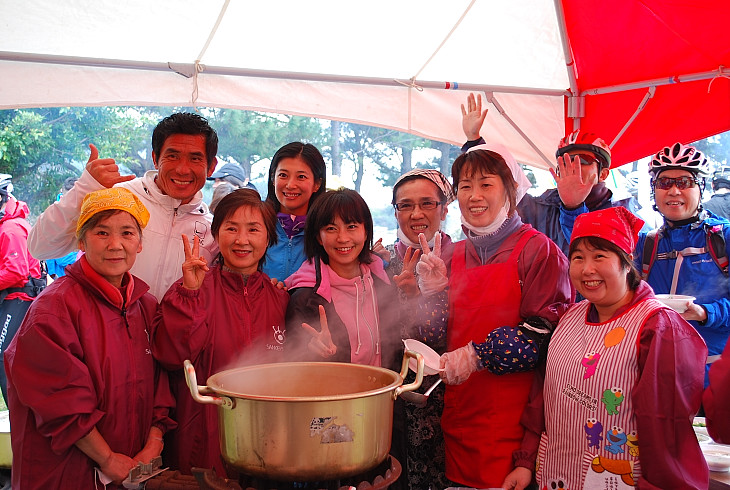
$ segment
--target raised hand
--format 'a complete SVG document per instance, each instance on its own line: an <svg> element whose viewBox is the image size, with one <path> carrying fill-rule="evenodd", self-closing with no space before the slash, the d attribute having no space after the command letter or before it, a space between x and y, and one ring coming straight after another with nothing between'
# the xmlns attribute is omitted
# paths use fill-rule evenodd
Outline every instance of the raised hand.
<svg viewBox="0 0 730 490"><path fill-rule="evenodd" d="M417 296L420 294L415 276L415 269L421 255L421 251L408 247L404 256L403 263L403 268L401 274L395 275L393 278L396 285L409 299Z"/></svg>
<svg viewBox="0 0 730 490"><path fill-rule="evenodd" d="M379 238L373 245L372 252L381 257L385 261L390 261L391 257L390 258L390 253L382 244L382 238Z"/></svg>
<svg viewBox="0 0 730 490"><path fill-rule="evenodd" d="M420 232L419 239L422 249L422 254L419 261L416 266L416 270L418 274L418 285L421 292L424 296L429 296L442 291L448 285L447 270L444 261L440 258L441 252L441 234L436 232L433 251L431 252L424 234Z"/></svg>
<svg viewBox="0 0 730 490"><path fill-rule="evenodd" d="M488 110L485 109L482 113L482 106L481 93L477 97L471 92L467 98L467 108L462 103L461 107L462 117L462 127L467 140L471 141L479 139L480 135L480 131L486 117Z"/></svg>
<svg viewBox="0 0 730 490"><path fill-rule="evenodd" d="M118 183L132 180L136 177L132 175L121 176L118 167L112 158L99 159L98 154L98 149L92 144L88 144L91 152L86 165L86 169L96 181L106 188L110 188Z"/></svg>
<svg viewBox="0 0 730 490"><path fill-rule="evenodd" d="M319 332L307 323L302 323L302 327L312 336L308 344L308 349L319 356L326 359L331 357L338 351L332 340L328 325L324 306L320 305L319 307L320 323L321 329Z"/></svg>
<svg viewBox="0 0 730 490"><path fill-rule="evenodd" d="M185 234L182 234L183 247L184 247L185 260L182 265L183 287L190 290L196 290L200 288L203 282L205 275L209 268L204 257L200 255L199 248L199 239L196 235L193 239L193 244L191 249L188 238Z"/></svg>
<svg viewBox="0 0 730 490"><path fill-rule="evenodd" d="M558 169L557 173L552 167L550 171L556 182L559 195L562 202L565 207L571 209L575 209L583 203L591 191L593 187L598 181L598 176L594 174L592 181L584 182L582 176L580 158L576 155L571 161L570 154L565 154L557 158Z"/></svg>

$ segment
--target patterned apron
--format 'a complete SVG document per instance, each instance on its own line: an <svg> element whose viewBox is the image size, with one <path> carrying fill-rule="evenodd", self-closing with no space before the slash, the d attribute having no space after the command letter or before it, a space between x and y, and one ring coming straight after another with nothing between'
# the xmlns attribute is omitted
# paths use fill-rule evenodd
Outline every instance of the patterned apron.
<svg viewBox="0 0 730 490"><path fill-rule="evenodd" d="M546 432L542 433L538 454L537 480L540 488L589 489L627 489L635 486L640 476L638 438L631 396L631 392L639 377L637 353L638 337L646 319L663 305L653 298L638 303L619 316L605 323L596 324L585 321L591 304L586 300L574 306L562 318L550 342L546 370L544 390Z"/></svg>

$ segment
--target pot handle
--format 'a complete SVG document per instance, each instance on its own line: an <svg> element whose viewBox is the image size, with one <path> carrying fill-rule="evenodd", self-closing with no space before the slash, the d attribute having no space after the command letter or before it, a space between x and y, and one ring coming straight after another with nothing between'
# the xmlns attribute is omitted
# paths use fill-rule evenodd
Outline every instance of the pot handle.
<svg viewBox="0 0 730 490"><path fill-rule="evenodd" d="M199 386L197 383L197 377L195 371L195 369L190 360L184 360L184 370L185 378L193 399L197 402L203 404L214 404L231 409L234 407L233 402L229 397L209 396L215 393L207 386Z"/></svg>
<svg viewBox="0 0 730 490"><path fill-rule="evenodd" d="M416 360L417 364L416 378L414 382L409 384L398 387L394 390L394 399L404 392L414 391L420 387L424 376L424 358L420 353L406 349L404 353L400 375L402 379L405 379L409 368L409 358L412 358Z"/></svg>

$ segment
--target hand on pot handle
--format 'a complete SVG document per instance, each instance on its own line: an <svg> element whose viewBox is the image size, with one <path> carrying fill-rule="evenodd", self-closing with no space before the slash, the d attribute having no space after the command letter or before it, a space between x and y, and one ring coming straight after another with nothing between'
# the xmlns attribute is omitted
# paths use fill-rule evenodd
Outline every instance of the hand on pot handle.
<svg viewBox="0 0 730 490"><path fill-rule="evenodd" d="M308 349L312 352L323 358L330 358L337 352L337 348L332 341L330 332L329 330L324 306L320 305L319 310L321 329L319 332L307 323L302 323L302 327L312 336L308 344Z"/></svg>
<svg viewBox="0 0 730 490"><path fill-rule="evenodd" d="M430 250L424 234L420 232L419 239L422 249L422 254L420 259L416 266L416 271L418 274L418 285L421 292L424 296L430 296L444 290L448 284L447 272L445 262L440 258L441 252L441 234L436 232L433 251Z"/></svg>
<svg viewBox="0 0 730 490"><path fill-rule="evenodd" d="M472 373L478 369L478 356L473 345L470 341L467 345L450 352L443 354L440 358L440 367L444 370L440 372L440 376L447 385L457 385L466 381Z"/></svg>

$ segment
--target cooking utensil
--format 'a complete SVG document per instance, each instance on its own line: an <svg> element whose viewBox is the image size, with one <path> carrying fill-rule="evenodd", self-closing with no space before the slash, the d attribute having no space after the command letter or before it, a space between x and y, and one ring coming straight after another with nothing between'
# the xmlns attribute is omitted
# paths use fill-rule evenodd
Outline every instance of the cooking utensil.
<svg viewBox="0 0 730 490"><path fill-rule="evenodd" d="M220 447L222 456L227 463L251 476L288 481L328 480L353 476L372 469L383 461L390 450L394 400L404 393L418 389L422 381L424 365L423 355L406 350L400 373L378 367L346 363L318 362L281 363L243 367L220 372L208 378L206 386L198 386L193 364L185 360L185 376L193 398L200 403L218 405ZM404 386L403 380L408 370L408 359L416 358L418 371L414 382Z"/></svg>
<svg viewBox="0 0 730 490"><path fill-rule="evenodd" d="M423 356L425 365L424 370L424 375L432 375L437 374L443 370L440 366L440 355L434 350L426 344L414 339L404 339L405 348L408 350L419 353ZM417 372L417 367L415 359L411 358L409 362L409 366L412 371Z"/></svg>
<svg viewBox="0 0 730 490"><path fill-rule="evenodd" d="M429 397L432 392L443 380L439 378L425 393L407 392L401 394L401 397L406 401L420 408L426 406Z"/></svg>

